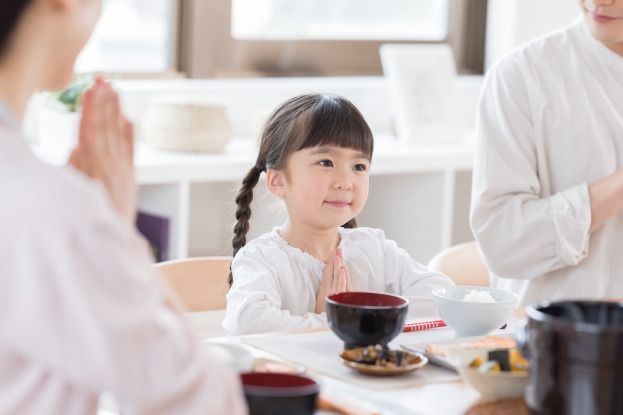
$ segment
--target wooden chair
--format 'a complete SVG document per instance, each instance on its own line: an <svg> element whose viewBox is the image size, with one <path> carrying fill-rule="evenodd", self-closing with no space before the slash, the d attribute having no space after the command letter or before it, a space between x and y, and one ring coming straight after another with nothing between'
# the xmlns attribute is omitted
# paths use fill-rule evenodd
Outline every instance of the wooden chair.
<svg viewBox="0 0 623 415"><path fill-rule="evenodd" d="M489 272L482 259L475 240L455 245L443 250L433 257L428 263L428 267L432 269L443 273L451 278L458 285L489 286Z"/></svg>
<svg viewBox="0 0 623 415"><path fill-rule="evenodd" d="M229 289L228 278L231 257L197 257L185 259L167 261L154 264L155 267L161 270L181 300L189 311L194 312L201 311L222 310L226 309L226 296Z"/></svg>

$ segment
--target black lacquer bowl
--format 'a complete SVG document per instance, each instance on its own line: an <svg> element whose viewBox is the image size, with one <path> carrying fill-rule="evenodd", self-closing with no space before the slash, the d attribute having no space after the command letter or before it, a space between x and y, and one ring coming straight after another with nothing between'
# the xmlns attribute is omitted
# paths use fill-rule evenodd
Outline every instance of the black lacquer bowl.
<svg viewBox="0 0 623 415"><path fill-rule="evenodd" d="M402 331L407 315L409 301L405 298L397 295L371 292L344 292L328 296L326 300L326 310L329 323L332 330L345 344L344 349L380 344L385 346Z"/></svg>
<svg viewBox="0 0 623 415"><path fill-rule="evenodd" d="M270 373L250 372L240 374L243 389L249 408L249 415L313 415L316 410L316 402L320 387L315 381L305 376L279 373Z"/></svg>

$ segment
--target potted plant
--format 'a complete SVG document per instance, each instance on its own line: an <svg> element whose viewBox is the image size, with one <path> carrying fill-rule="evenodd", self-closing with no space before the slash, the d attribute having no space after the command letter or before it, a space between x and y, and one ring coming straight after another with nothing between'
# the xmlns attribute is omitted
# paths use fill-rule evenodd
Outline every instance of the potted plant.
<svg viewBox="0 0 623 415"><path fill-rule="evenodd" d="M92 76L75 77L67 87L60 91L44 92L45 96L44 102L39 113L37 139L39 149L50 161L65 162L77 142L81 110L82 97L85 91L93 84Z"/></svg>

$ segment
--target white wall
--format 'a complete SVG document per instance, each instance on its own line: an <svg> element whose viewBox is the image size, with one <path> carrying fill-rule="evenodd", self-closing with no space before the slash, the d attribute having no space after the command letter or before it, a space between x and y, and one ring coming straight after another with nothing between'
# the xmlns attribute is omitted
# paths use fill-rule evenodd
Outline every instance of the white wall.
<svg viewBox="0 0 623 415"><path fill-rule="evenodd" d="M579 16L580 11L578 0L489 0L487 22L487 33L485 67L489 67L496 61L505 55L515 47L534 38L561 27L569 23Z"/></svg>

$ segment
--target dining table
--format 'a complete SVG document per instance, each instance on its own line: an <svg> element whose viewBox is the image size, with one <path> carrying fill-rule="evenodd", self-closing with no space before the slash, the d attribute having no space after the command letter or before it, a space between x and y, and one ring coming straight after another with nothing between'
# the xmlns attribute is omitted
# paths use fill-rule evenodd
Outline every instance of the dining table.
<svg viewBox="0 0 623 415"><path fill-rule="evenodd" d="M255 359L265 359L303 369L306 375L317 381L321 388L318 415L341 413L351 415L438 414L449 415L458 414L481 415L491 414L516 415L528 413L522 398L497 401L485 401L477 391L463 381L456 371L430 363L419 369L396 376L377 376L360 373L345 365L340 357L344 344L329 328L205 338L204 342L224 342L246 348ZM388 344L389 348L406 350L435 342L460 341L449 326L427 330L401 333ZM507 326L491 334L512 336L518 324L526 315L519 308ZM202 321L204 328L212 318L215 322L219 317L216 313L212 316L205 314L192 316L194 323ZM420 320L435 319L431 317Z"/></svg>

